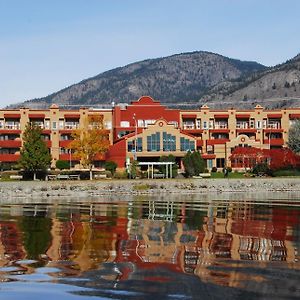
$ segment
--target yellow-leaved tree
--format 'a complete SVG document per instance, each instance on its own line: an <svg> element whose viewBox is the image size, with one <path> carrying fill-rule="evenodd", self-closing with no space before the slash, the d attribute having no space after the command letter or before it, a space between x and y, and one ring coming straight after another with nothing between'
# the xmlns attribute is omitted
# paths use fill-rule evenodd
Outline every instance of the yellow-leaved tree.
<svg viewBox="0 0 300 300"><path fill-rule="evenodd" d="M88 116L85 121L84 125L79 129L77 129L72 132L72 137L73 139L68 148L74 151L74 157L80 160L81 164L85 167L89 169L90 173L90 178L92 181L92 170L93 164L97 157L101 156L105 154L109 148L110 143L109 140L109 135L108 131L104 128L103 123L103 115L98 115L94 116Z"/></svg>

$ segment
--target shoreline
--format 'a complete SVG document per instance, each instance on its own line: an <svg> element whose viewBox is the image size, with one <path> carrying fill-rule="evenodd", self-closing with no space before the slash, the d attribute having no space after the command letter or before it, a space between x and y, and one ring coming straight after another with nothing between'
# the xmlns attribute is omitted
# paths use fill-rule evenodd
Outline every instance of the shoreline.
<svg viewBox="0 0 300 300"><path fill-rule="evenodd" d="M95 197L117 195L159 195L164 196L171 195L185 195L228 194L255 193L258 197L260 193L271 192L278 192L282 193L295 192L300 192L300 178L252 178L250 179L173 179L115 180L83 181L18 181L0 182L1 202L14 198L21 199L32 198L37 199L54 198L78 198Z"/></svg>

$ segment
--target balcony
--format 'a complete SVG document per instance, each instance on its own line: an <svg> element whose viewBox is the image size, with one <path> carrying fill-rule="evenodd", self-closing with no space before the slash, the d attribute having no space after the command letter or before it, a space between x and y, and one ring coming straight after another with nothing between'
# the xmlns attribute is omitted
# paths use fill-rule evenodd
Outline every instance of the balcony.
<svg viewBox="0 0 300 300"><path fill-rule="evenodd" d="M266 144L270 144L272 146L280 146L284 145L284 139L280 138L276 138L272 139L264 139L263 143Z"/></svg>
<svg viewBox="0 0 300 300"><path fill-rule="evenodd" d="M49 149L50 148L52 147L52 141L50 140L46 140L44 141Z"/></svg>
<svg viewBox="0 0 300 300"><path fill-rule="evenodd" d="M3 124L3 122L0 126L0 132L1 134L10 133L20 134L21 132L20 128L21 130L20 124L19 122L13 123L7 123Z"/></svg>
<svg viewBox="0 0 300 300"><path fill-rule="evenodd" d="M235 130L237 131L235 132L240 133L256 133L257 129L253 128L240 128Z"/></svg>
<svg viewBox="0 0 300 300"><path fill-rule="evenodd" d="M19 160L20 156L20 154L0 154L0 162L15 162Z"/></svg>
<svg viewBox="0 0 300 300"><path fill-rule="evenodd" d="M268 128L263 130L265 131L263 132L268 133L280 133L284 131L282 128Z"/></svg>
<svg viewBox="0 0 300 300"><path fill-rule="evenodd" d="M60 140L59 142L59 146L65 148L69 146L72 141L73 140Z"/></svg>
<svg viewBox="0 0 300 300"><path fill-rule="evenodd" d="M59 160L72 161L77 161L81 160L76 156L75 158L74 154L70 154L66 153L64 154L60 154L59 156Z"/></svg>
<svg viewBox="0 0 300 300"><path fill-rule="evenodd" d="M21 140L0 140L0 147L3 148L20 148L22 143L21 144Z"/></svg>
<svg viewBox="0 0 300 300"><path fill-rule="evenodd" d="M216 157L216 155L214 154L202 154L202 158L205 159L215 159Z"/></svg>
<svg viewBox="0 0 300 300"><path fill-rule="evenodd" d="M198 147L202 147L203 145L203 140L196 140L196 146Z"/></svg>
<svg viewBox="0 0 300 300"><path fill-rule="evenodd" d="M225 144L230 141L228 140L230 139L224 138L220 139L213 139L207 140L207 145L212 145Z"/></svg>
<svg viewBox="0 0 300 300"><path fill-rule="evenodd" d="M221 128L219 128L219 129L215 127L216 128L212 129L208 130L212 133L228 133L231 131L229 129Z"/></svg>

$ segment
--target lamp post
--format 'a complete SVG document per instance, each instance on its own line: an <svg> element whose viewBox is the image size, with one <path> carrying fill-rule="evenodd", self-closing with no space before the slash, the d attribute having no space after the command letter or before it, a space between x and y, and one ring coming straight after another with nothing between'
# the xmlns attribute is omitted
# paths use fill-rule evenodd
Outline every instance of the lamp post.
<svg viewBox="0 0 300 300"><path fill-rule="evenodd" d="M133 117L133 119L135 123L135 136L134 151L134 160L138 159L137 158L137 124L136 115L134 112Z"/></svg>

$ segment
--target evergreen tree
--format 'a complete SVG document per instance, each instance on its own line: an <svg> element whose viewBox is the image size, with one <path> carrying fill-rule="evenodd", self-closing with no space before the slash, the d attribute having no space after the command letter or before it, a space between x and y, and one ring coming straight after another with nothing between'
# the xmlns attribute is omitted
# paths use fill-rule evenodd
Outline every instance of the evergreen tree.
<svg viewBox="0 0 300 300"><path fill-rule="evenodd" d="M193 153L189 151L188 151L184 157L183 160L184 167L185 169L185 173L187 177L198 176L199 176L200 173L204 172L205 166L204 160L203 160L199 151L194 151Z"/></svg>
<svg viewBox="0 0 300 300"><path fill-rule="evenodd" d="M183 163L185 171L185 173L186 177L190 177L194 175L194 168L191 157L192 154L189 150L183 158Z"/></svg>
<svg viewBox="0 0 300 300"><path fill-rule="evenodd" d="M50 166L51 162L51 156L45 142L41 139L41 129L39 126L29 123L28 122L25 129L23 139L23 145L21 149L21 154L19 162L20 166L26 171L33 173L34 181L36 178L36 173L39 171L44 171Z"/></svg>
<svg viewBox="0 0 300 300"><path fill-rule="evenodd" d="M205 167L205 163L200 154L199 151L194 151L191 156L192 162L194 166L194 174L195 176L199 176L199 174L204 172Z"/></svg>
<svg viewBox="0 0 300 300"><path fill-rule="evenodd" d="M290 149L294 152L298 154L300 154L300 120L296 120L289 130L288 140L287 144Z"/></svg>

